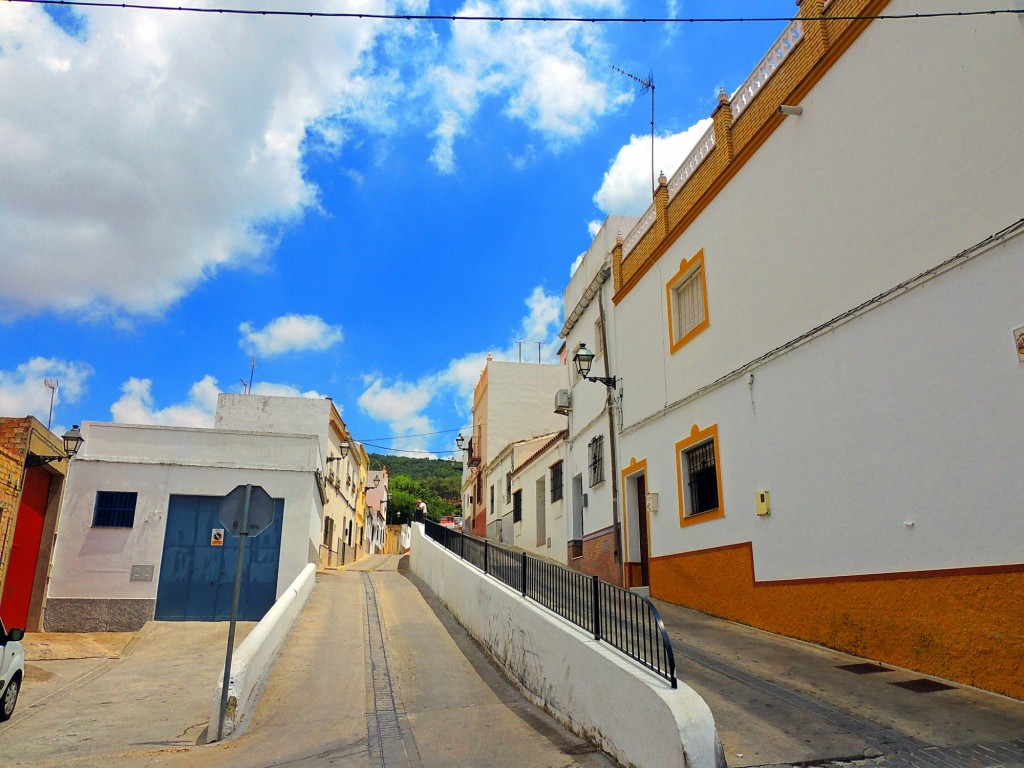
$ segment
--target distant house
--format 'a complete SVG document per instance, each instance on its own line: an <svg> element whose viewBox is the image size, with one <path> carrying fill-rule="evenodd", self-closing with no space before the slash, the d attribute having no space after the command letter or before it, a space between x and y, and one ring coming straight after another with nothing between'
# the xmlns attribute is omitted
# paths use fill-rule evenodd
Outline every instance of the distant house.
<svg viewBox="0 0 1024 768"><path fill-rule="evenodd" d="M564 479L565 435L564 431L530 442L531 451L519 459L511 475L511 542L520 549L566 564L568 559L566 533Z"/></svg>
<svg viewBox="0 0 1024 768"><path fill-rule="evenodd" d="M555 413L553 407L556 392L565 386L566 371L564 365L500 362L489 357L474 391L472 433L465 442L466 459L463 465L462 493L466 532L482 537L489 536L488 527L498 521L504 492L503 482L486 480L487 467L504 448L514 442L558 431L565 427L565 416Z"/></svg>

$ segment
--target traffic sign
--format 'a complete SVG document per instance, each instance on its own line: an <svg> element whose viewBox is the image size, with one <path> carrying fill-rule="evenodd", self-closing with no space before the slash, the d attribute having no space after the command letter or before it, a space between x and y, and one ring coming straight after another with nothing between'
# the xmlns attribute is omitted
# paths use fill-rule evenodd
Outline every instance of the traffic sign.
<svg viewBox="0 0 1024 768"><path fill-rule="evenodd" d="M222 500L219 516L220 521L233 536L256 536L274 521L274 499L260 486L239 485ZM250 489L246 522L246 488Z"/></svg>

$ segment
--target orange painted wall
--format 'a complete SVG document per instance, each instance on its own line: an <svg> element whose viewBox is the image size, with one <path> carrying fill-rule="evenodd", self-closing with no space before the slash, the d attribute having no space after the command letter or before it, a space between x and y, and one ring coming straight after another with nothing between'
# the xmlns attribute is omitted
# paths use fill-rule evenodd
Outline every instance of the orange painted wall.
<svg viewBox="0 0 1024 768"><path fill-rule="evenodd" d="M750 542L720 548L652 559L650 577L652 597L788 636L1024 700L1024 565L996 568L892 574L779 582L756 582Z"/></svg>

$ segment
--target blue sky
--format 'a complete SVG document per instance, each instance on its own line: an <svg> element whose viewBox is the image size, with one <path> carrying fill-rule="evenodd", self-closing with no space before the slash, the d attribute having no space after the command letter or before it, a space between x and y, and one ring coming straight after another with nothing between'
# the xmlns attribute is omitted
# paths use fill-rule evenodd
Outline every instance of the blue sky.
<svg viewBox="0 0 1024 768"><path fill-rule="evenodd" d="M48 417L50 394L42 380L58 379L52 424L56 432L85 420L212 427L217 391L241 392L255 356L254 393L333 397L355 438L404 451L450 452L455 431L469 420L469 397L487 354L515 361L522 340L524 359L554 361L569 271L606 214L640 214L650 202L650 100L609 64L644 76L653 71L656 88L656 167L670 176L705 129L720 87L732 92L741 85L785 26L783 22L711 24L598 24L351 20L238 16L98 8L73 10L5 2L0 9L0 340L0 415ZM229 0L195 6L485 15L724 17L795 15L794 1L665 0L297 0L273 5Z"/></svg>

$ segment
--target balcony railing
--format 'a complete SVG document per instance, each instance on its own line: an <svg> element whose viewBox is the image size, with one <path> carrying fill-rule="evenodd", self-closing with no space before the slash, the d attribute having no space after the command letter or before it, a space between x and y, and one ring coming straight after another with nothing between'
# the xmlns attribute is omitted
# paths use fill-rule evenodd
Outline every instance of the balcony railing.
<svg viewBox="0 0 1024 768"><path fill-rule="evenodd" d="M673 648L659 613L648 598L563 566L533 557L526 553L470 536L426 519L424 528L427 536L490 576L500 581L540 605L574 624L667 680L673 689L677 687Z"/></svg>

